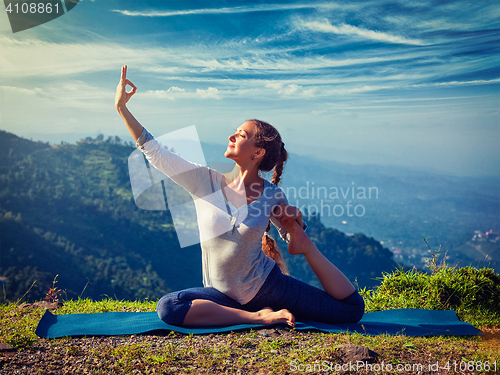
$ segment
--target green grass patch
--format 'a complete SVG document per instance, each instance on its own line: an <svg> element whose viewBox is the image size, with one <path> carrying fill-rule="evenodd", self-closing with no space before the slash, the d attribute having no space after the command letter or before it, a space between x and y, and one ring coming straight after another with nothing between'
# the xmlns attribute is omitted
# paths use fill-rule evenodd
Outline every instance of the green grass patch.
<svg viewBox="0 0 500 375"><path fill-rule="evenodd" d="M500 325L500 311L499 307L500 295L500 276L491 269L478 269L470 267L452 268L444 266L429 274L414 269L407 271L400 269L396 270L392 273L383 274L380 286L375 290L360 290L366 302L366 312L402 308L420 308L436 310L448 310L453 309L461 320L466 321L478 327L489 325Z"/></svg>
<svg viewBox="0 0 500 375"><path fill-rule="evenodd" d="M31 347L39 338L35 335L36 326L46 310L40 308L36 308L32 305L24 307L25 305L17 303L4 303L0 305L0 342L4 342L16 349L22 349ZM89 299L67 300L63 306L57 309L56 314L61 315L66 314L89 313L97 313L117 311L139 312L142 311L155 311L156 307L156 302L152 301L122 301L111 299L106 299L99 301L93 301Z"/></svg>
<svg viewBox="0 0 500 375"><path fill-rule="evenodd" d="M367 347L379 354L375 364L416 366L438 364L445 373L463 373L464 367L468 373L493 373L494 365L500 373L500 357L498 336L488 340L479 336L457 336L406 337L404 333L394 336L385 335L367 336L356 333L346 333L336 334L300 332L290 329L280 329L278 337L271 337L252 331L207 336L181 335L177 333L155 336L131 336L107 338L65 338L49 340L39 338L34 334L36 326L45 309L19 303L0 304L0 341L9 344L20 353L38 353L41 348L52 353L49 358L45 357L47 367L54 371L64 369L65 363L83 366L92 374L145 373L171 373L180 374L253 372L274 373L295 373L294 368L304 368L315 365L321 369L343 363L336 346L348 343ZM488 269L438 267L430 275L414 270L407 271L399 270L383 275L380 287L375 290L362 290L368 311L403 308L454 309L460 318L480 328L488 328L496 332L500 331L500 318L497 304L500 299L499 276ZM56 314L95 313L115 311L155 311L157 301L122 301L110 298L99 301L81 299L65 301L63 306L57 309ZM12 366L12 362L3 361L0 353L0 372L7 366ZM388 373L415 373L421 370L412 367L411 371L383 372ZM484 365L491 366L487 372Z"/></svg>

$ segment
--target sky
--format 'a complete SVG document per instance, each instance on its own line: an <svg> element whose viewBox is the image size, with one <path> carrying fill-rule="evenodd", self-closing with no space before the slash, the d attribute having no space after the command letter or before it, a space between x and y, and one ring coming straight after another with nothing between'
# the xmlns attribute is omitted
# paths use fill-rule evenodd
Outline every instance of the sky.
<svg viewBox="0 0 500 375"><path fill-rule="evenodd" d="M26 138L52 143L75 142L82 138L104 134L132 140L114 106L114 97L122 65L128 65L128 77L139 89L127 106L141 124L157 136L195 124L201 141L227 145L227 137L247 119L256 118L272 123L279 130L289 152L353 164L395 165L459 176L500 176L500 5L495 1L374 1L191 1L152 1L82 0L68 14L36 27L13 34L6 12L0 12L0 128Z"/></svg>

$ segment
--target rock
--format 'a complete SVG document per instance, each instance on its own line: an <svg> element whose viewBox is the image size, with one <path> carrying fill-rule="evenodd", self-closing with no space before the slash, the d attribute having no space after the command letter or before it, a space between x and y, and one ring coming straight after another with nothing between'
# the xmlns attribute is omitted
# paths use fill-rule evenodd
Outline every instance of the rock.
<svg viewBox="0 0 500 375"><path fill-rule="evenodd" d="M53 303L46 301L41 301L33 303L33 307L45 309L52 311L58 308L63 306L63 303L59 301L57 302L51 302Z"/></svg>
<svg viewBox="0 0 500 375"><path fill-rule="evenodd" d="M13 348L9 345L5 343L1 342L0 343L0 352L13 352L16 350Z"/></svg>
<svg viewBox="0 0 500 375"><path fill-rule="evenodd" d="M19 306L17 308L18 311L28 308L30 308L32 305L29 303L24 303Z"/></svg>
<svg viewBox="0 0 500 375"><path fill-rule="evenodd" d="M44 309L51 310L51 311L56 309L59 307L63 306L63 302L56 302L41 301L30 304L32 303L24 303L18 306L16 310L18 311L27 310L31 310L36 308L40 308Z"/></svg>
<svg viewBox="0 0 500 375"><path fill-rule="evenodd" d="M338 349L338 354L344 363L349 362L355 362L359 361L371 363L377 358L378 354L366 347L349 344L340 345L334 348Z"/></svg>
<svg viewBox="0 0 500 375"><path fill-rule="evenodd" d="M15 349L13 348L9 345L5 343L1 342L0 343L0 352L4 357L13 356L15 353Z"/></svg>
<svg viewBox="0 0 500 375"><path fill-rule="evenodd" d="M261 329L260 331L259 329L259 334L265 337L278 337L282 334L277 331L278 330L272 329Z"/></svg>

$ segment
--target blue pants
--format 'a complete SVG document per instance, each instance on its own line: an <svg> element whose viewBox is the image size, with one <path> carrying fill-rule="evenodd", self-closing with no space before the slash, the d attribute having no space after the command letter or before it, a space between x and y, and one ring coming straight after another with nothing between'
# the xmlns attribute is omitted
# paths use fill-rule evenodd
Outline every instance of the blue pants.
<svg viewBox="0 0 500 375"><path fill-rule="evenodd" d="M157 304L158 317L168 324L182 326L192 301L196 299L209 300L223 306L231 307L253 312L258 311L266 307L270 307L274 310L288 309L299 321L311 320L330 324L349 323L357 323L362 317L364 313L364 301L357 291L353 292L350 296L342 300L337 300L324 291L300 281L290 276L284 275L276 264L265 282L255 297L249 303L242 305L213 287L198 287L170 293L162 297Z"/></svg>

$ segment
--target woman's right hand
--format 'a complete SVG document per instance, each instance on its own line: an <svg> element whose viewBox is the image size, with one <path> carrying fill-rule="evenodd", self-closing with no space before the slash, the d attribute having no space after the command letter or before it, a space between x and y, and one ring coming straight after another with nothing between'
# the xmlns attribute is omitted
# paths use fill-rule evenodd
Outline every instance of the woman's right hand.
<svg viewBox="0 0 500 375"><path fill-rule="evenodd" d="M124 65L121 70L121 78L119 83L117 87L115 99L115 107L118 109L126 105L130 98L136 93L137 88L130 80L126 79L127 67L128 66ZM126 85L129 84L132 88L128 93L126 90Z"/></svg>
<svg viewBox="0 0 500 375"><path fill-rule="evenodd" d="M305 226L302 218L302 214L299 208L282 202L279 206L274 207L272 214L280 223L284 226L290 225L291 222L297 221L299 225L303 228L305 228Z"/></svg>

